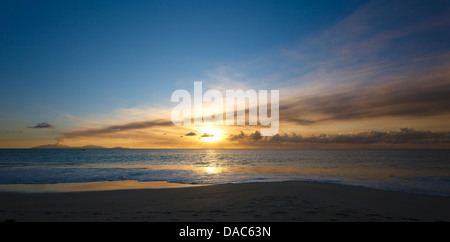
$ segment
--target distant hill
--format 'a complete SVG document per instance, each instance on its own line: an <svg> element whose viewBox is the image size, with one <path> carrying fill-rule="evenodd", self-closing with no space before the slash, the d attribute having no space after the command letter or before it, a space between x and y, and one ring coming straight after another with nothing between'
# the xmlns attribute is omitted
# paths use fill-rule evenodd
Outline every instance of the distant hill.
<svg viewBox="0 0 450 242"><path fill-rule="evenodd" d="M106 149L105 147L94 145L88 145L80 147L76 147L74 148L81 149Z"/></svg>
<svg viewBox="0 0 450 242"><path fill-rule="evenodd" d="M49 144L45 145L42 145L30 148L33 149L127 149L129 148L118 147L110 148L106 148L101 146L95 145L88 145L80 147L71 147L66 145L56 144Z"/></svg>
<svg viewBox="0 0 450 242"><path fill-rule="evenodd" d="M31 148L33 149L68 149L72 147L70 147L65 145L55 144L49 144L45 145L42 145L34 147Z"/></svg>

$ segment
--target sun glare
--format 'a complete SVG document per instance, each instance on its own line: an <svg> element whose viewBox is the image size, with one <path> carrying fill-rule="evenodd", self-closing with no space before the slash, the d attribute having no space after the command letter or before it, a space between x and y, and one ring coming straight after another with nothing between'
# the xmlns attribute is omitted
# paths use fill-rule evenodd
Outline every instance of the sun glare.
<svg viewBox="0 0 450 242"><path fill-rule="evenodd" d="M211 174L212 173L218 173L219 171L219 169L215 167L206 167L204 168L206 172Z"/></svg>
<svg viewBox="0 0 450 242"><path fill-rule="evenodd" d="M220 140L221 136L221 132L220 129L216 128L208 127L204 127L200 129L201 135L201 140L204 141L211 142Z"/></svg>

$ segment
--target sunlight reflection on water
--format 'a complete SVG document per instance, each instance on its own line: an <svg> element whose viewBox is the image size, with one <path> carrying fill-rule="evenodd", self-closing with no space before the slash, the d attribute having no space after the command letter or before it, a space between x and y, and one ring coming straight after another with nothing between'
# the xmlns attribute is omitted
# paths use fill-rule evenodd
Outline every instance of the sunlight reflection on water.
<svg viewBox="0 0 450 242"><path fill-rule="evenodd" d="M450 165L448 161L450 150L87 150L82 152L75 150L5 150L0 150L0 184L44 184L132 180L141 181L163 181L190 184L210 184L297 180L306 180L332 182L371 187L404 190L419 190L424 193L450 194Z"/></svg>

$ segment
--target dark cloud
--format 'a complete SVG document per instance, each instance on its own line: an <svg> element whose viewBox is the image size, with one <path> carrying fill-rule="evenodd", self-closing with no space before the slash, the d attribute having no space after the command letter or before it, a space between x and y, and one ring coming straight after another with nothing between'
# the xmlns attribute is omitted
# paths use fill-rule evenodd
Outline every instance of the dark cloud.
<svg viewBox="0 0 450 242"><path fill-rule="evenodd" d="M185 134L185 136L196 136L196 133L192 132L188 132L190 133Z"/></svg>
<svg viewBox="0 0 450 242"><path fill-rule="evenodd" d="M203 133L205 134L201 135L201 138L206 138L215 136L212 134Z"/></svg>
<svg viewBox="0 0 450 242"><path fill-rule="evenodd" d="M231 141L242 140L246 139L245 133L242 131L240 131L240 134L236 135L230 135L228 139Z"/></svg>
<svg viewBox="0 0 450 242"><path fill-rule="evenodd" d="M34 126L30 126L27 128L54 128L54 126L48 123L44 122L43 123L39 123Z"/></svg>
<svg viewBox="0 0 450 242"><path fill-rule="evenodd" d="M259 131L256 131L250 135L250 138L253 140L261 140L263 136L261 134Z"/></svg>
<svg viewBox="0 0 450 242"><path fill-rule="evenodd" d="M269 137L261 137L258 131L246 136L242 130L240 134L230 136L228 140L233 141L271 143L304 144L450 144L450 132L442 132L422 131L406 128L402 128L397 131L388 131L382 132L376 131L355 133L351 134L323 134L308 136L301 136L294 133L290 134L277 135Z"/></svg>
<svg viewBox="0 0 450 242"><path fill-rule="evenodd" d="M162 126L172 126L173 124L171 121L159 119L157 120L139 122L135 122L118 125L113 125L101 128L91 129L79 130L63 132L61 136L56 139L62 141L67 138L89 137L114 133L130 130L139 129Z"/></svg>

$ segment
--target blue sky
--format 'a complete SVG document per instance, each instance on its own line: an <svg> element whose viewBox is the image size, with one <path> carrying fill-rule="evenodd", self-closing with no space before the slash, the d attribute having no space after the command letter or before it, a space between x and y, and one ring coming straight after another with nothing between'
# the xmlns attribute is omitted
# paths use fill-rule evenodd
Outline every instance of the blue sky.
<svg viewBox="0 0 450 242"><path fill-rule="evenodd" d="M191 89L194 81L210 82L211 86L228 84L228 88L241 85L250 88L285 89L289 95L298 96L304 86L324 85L328 82L367 86L376 81L378 87L400 76L407 76L418 70L417 75L423 75L447 64L449 47L448 20L449 4L443 1L305 1L239 1L2 1L0 13L0 121L5 137L21 131L22 139L37 139L44 137L49 141L64 131L87 127L77 124L78 120L98 119L94 123L114 119L117 110L170 107L170 95L175 89ZM26 128L44 122L50 123L57 128L46 132Z"/></svg>
<svg viewBox="0 0 450 242"><path fill-rule="evenodd" d="M130 3L123 1L7 1L1 10L1 81L9 86L1 94L3 103L27 106L34 111L40 105L61 109L80 115L89 112L107 112L112 109L111 105L138 105L144 102L159 102L170 94L178 83L205 78L206 72L219 66L249 61L274 51L280 46L291 44L303 36L318 30L344 16L359 6L360 2L314 1L308 2L290 1L134 1Z"/></svg>

